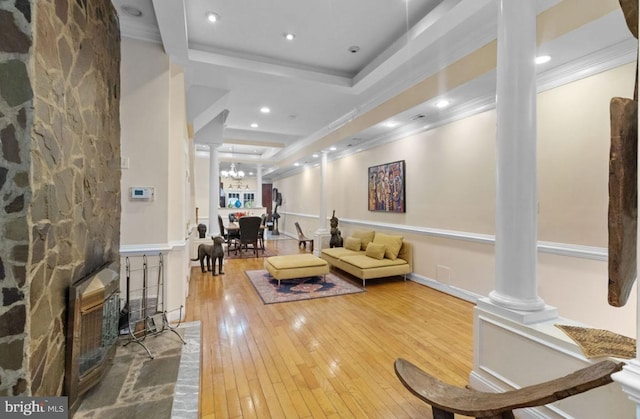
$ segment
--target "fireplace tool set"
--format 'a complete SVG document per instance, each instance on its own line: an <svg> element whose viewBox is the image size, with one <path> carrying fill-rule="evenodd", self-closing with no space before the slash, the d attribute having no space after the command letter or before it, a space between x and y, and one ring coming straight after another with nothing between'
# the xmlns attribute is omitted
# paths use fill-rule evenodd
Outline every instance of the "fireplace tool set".
<svg viewBox="0 0 640 419"><path fill-rule="evenodd" d="M170 331L176 334L185 345L186 343L176 329L180 325L174 326L170 325L167 318L167 312L164 307L164 285L163 254L159 253L157 266L149 266L146 255L142 256L142 268L136 269L131 268L129 257L125 258L126 276L126 298L120 311L119 328L121 335L128 335L128 341L123 346L133 342L137 343L145 349L151 359L155 358L144 343L147 336L155 336ZM149 279L149 270L158 270L157 280L155 284L151 283ZM142 279L132 280L132 273L142 272Z"/></svg>

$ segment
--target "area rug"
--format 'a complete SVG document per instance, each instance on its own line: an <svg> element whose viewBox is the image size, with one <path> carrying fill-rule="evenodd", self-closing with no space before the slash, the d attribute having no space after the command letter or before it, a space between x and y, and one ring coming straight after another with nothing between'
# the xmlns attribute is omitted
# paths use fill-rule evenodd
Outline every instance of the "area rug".
<svg viewBox="0 0 640 419"><path fill-rule="evenodd" d="M198 404L200 365L200 322L181 324L177 330L187 343L185 345L174 333L166 331L156 336L148 336L143 342L154 356L152 360L142 346L134 343L123 346L128 340L124 339L119 342L112 365L101 382L91 389L85 396L73 419L110 419L120 417L124 418L187 419L198 417Z"/></svg>
<svg viewBox="0 0 640 419"><path fill-rule="evenodd" d="M562 330L566 334L580 347L587 358L609 357L607 356L629 359L635 358L636 349L635 351L636 340L606 330L556 324L555 326Z"/></svg>
<svg viewBox="0 0 640 419"><path fill-rule="evenodd" d="M245 273L261 298L264 304L268 304L288 302L343 295L364 292L365 290L331 273L327 274L324 281L322 276L288 280L282 280L280 286L275 278L271 277L266 270L250 270Z"/></svg>
<svg viewBox="0 0 640 419"><path fill-rule="evenodd" d="M228 256L225 249L224 259L239 259L256 258L253 248L248 250L243 250L241 253L240 251L236 254L234 250L230 251ZM262 258L267 257L276 256L277 252L269 249L265 249L263 253L262 249L258 251L258 258Z"/></svg>

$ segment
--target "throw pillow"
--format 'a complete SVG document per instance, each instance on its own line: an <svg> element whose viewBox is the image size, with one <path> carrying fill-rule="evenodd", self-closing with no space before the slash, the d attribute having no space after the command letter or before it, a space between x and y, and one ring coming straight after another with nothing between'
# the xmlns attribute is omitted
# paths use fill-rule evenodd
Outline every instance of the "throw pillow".
<svg viewBox="0 0 640 419"><path fill-rule="evenodd" d="M345 238L344 244L344 248L349 249L347 250L360 251L361 249L361 239L359 238L349 236Z"/></svg>
<svg viewBox="0 0 640 419"><path fill-rule="evenodd" d="M385 245L381 244L377 244L373 242L370 242L367 246L365 254L366 256L371 257L375 259L382 260L385 256Z"/></svg>
<svg viewBox="0 0 640 419"><path fill-rule="evenodd" d="M361 240L361 250L366 250L367 246L370 242L374 240L375 231L365 231L357 230L350 235L353 237L360 238Z"/></svg>
<svg viewBox="0 0 640 419"><path fill-rule="evenodd" d="M395 260L398 256L401 246L402 246L403 236L390 235L382 233L376 233L373 243L383 244L385 247L385 257L391 260Z"/></svg>

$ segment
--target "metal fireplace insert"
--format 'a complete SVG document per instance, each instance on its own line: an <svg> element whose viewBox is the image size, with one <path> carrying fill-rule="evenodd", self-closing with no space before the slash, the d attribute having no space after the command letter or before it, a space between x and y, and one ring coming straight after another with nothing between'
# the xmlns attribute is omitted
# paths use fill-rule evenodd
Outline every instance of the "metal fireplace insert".
<svg viewBox="0 0 640 419"><path fill-rule="evenodd" d="M100 381L108 369L115 354L118 333L119 311L119 276L118 265L114 262L105 266L70 286L69 293L67 334L66 339L66 355L65 392L68 397L69 408L71 412L75 412L80 404L81 396Z"/></svg>

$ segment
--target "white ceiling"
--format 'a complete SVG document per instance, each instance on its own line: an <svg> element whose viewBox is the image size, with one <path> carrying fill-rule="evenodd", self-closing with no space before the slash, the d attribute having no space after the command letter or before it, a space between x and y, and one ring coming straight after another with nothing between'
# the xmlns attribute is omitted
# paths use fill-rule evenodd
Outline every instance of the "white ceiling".
<svg viewBox="0 0 640 419"><path fill-rule="evenodd" d="M279 177L300 169L291 163L314 164L314 144L329 133L496 38L499 0L271 0L111 0L119 13L123 36L161 43L174 61L184 66L187 85L187 105L189 122L193 124L197 149L207 149L209 143L220 143L220 139L208 138L212 124L224 121L223 144L218 147L224 169L230 161L240 162L245 172L255 171L255 165L261 163L266 179ZM553 60L539 68L539 88L543 89L634 60L637 49L620 12L616 11L539 47L541 53L552 54ZM331 159L361 150L494 106L495 92L495 72L490 72L451 91L441 93L453 104L444 111L433 106L436 99L388 117L399 123L394 129L373 125L354 136L335 139ZM537 0L539 13L557 4L560 0ZM142 12L142 17L133 17L123 12L123 6L133 6ZM207 11L217 13L221 19L213 25L206 20ZM296 34L293 41L286 41L283 35L288 32ZM260 112L261 106L268 106L271 111L268 115ZM297 156L302 149L312 150L307 155ZM359 46L357 54L349 51L352 46Z"/></svg>

